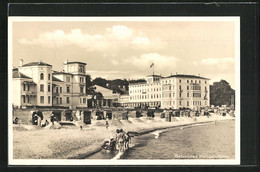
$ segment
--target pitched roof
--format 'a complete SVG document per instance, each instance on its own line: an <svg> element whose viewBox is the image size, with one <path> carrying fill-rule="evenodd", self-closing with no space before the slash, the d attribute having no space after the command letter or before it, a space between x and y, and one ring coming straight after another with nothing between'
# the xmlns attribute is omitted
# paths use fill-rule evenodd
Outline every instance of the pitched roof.
<svg viewBox="0 0 260 172"><path fill-rule="evenodd" d="M53 76L52 77L52 81L63 82L63 81Z"/></svg>
<svg viewBox="0 0 260 172"><path fill-rule="evenodd" d="M62 72L54 71L53 70L53 75L65 74L69 75L73 75L74 74L64 72L60 71Z"/></svg>
<svg viewBox="0 0 260 172"><path fill-rule="evenodd" d="M21 73L17 70L13 70L12 74L12 78L22 78L33 79Z"/></svg>
<svg viewBox="0 0 260 172"><path fill-rule="evenodd" d="M175 77L184 78L194 78L201 79L205 79L209 80L210 79L206 78L194 75L178 74L174 75L173 75L166 77L163 78L167 78Z"/></svg>
<svg viewBox="0 0 260 172"><path fill-rule="evenodd" d="M23 65L23 67L28 66L52 66L52 65L45 63L41 61L37 62L33 62L29 63Z"/></svg>
<svg viewBox="0 0 260 172"><path fill-rule="evenodd" d="M86 63L77 61L73 61L69 62L70 61L63 63L65 64L72 64L76 63L86 65Z"/></svg>
<svg viewBox="0 0 260 172"><path fill-rule="evenodd" d="M152 77L150 76L157 77L162 77L159 75L149 75L146 77Z"/></svg>

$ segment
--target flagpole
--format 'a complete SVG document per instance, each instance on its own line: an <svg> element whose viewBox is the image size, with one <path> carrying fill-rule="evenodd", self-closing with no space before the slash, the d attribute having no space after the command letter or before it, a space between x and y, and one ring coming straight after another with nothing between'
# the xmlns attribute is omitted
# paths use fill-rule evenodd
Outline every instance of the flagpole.
<svg viewBox="0 0 260 172"><path fill-rule="evenodd" d="M154 74L154 61L153 63L153 76Z"/></svg>

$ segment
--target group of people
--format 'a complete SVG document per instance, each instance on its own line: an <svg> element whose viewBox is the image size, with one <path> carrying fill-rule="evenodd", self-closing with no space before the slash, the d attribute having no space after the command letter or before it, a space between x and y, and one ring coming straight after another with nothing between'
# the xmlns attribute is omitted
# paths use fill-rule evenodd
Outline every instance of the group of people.
<svg viewBox="0 0 260 172"><path fill-rule="evenodd" d="M46 119L47 120L43 121L44 116L43 118L43 113L41 111L37 110L32 112L31 112L33 117L33 121L31 122L35 125L39 125L38 126L44 127L48 125L49 125L49 121ZM52 126L54 125L54 122L56 119L55 115L52 113L50 119Z"/></svg>
<svg viewBox="0 0 260 172"><path fill-rule="evenodd" d="M129 145L131 141L131 137L129 132L126 132L122 129L117 129L116 132L116 137L111 136L109 140L105 140L105 141L102 146L104 149L109 150L119 150L119 152L122 152L129 148Z"/></svg>

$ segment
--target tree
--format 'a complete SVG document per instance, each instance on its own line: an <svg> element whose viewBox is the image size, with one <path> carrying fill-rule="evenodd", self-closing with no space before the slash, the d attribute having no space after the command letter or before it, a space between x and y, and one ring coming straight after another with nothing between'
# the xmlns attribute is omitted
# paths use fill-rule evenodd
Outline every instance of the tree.
<svg viewBox="0 0 260 172"><path fill-rule="evenodd" d="M104 99L104 97L102 93L100 92L95 92L92 96L92 98L91 98L94 103L94 107L97 108L99 104L97 103Z"/></svg>
<svg viewBox="0 0 260 172"><path fill-rule="evenodd" d="M210 104L213 105L218 106L225 105L230 106L231 104L231 96L235 96L235 90L232 89L227 81L223 80L222 80L218 82L214 82L213 85L210 85Z"/></svg>

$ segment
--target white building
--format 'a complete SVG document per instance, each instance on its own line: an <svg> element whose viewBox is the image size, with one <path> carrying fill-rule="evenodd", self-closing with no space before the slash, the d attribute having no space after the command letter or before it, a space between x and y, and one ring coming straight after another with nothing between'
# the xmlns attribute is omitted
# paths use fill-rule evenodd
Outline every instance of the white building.
<svg viewBox="0 0 260 172"><path fill-rule="evenodd" d="M210 105L209 102L209 79L193 75L189 75L177 74L167 77L162 77L158 75L151 75L146 77L146 82L130 84L129 87L129 102L123 102L122 104L123 106L138 107L147 107L170 108L175 109L184 108L197 109L201 107L205 107Z"/></svg>
<svg viewBox="0 0 260 172"><path fill-rule="evenodd" d="M83 107L87 107L86 84L86 80L85 69L86 63L78 62L70 62L66 61L64 64L64 71L58 72L52 70L52 65L42 62L32 62L27 64L23 64L23 60L20 60L20 64L18 68L13 70L13 105L20 107L28 107L33 106L46 107L55 106L76 108Z"/></svg>
<svg viewBox="0 0 260 172"><path fill-rule="evenodd" d="M98 103L97 101L99 107L113 107L117 106L117 105L119 102L119 96L121 96L117 93L114 93L113 90L97 85L92 86L95 88L95 92L99 92L102 93L103 97L103 99L98 101ZM94 106L94 102L91 102L92 106L91 104L92 108Z"/></svg>

